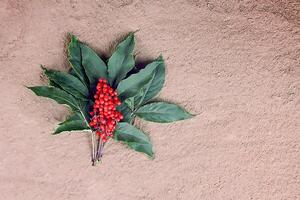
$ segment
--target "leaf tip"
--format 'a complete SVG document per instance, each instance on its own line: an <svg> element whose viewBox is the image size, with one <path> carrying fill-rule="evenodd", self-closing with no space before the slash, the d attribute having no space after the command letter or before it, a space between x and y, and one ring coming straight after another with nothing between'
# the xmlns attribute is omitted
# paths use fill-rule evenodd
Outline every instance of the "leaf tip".
<svg viewBox="0 0 300 200"><path fill-rule="evenodd" d="M40 66L41 68L46 75L47 75L48 70L49 71L45 66L41 65Z"/></svg>
<svg viewBox="0 0 300 200"><path fill-rule="evenodd" d="M69 33L69 37L71 38L71 42L77 42L78 40L78 38L74 35L71 33Z"/></svg>
<svg viewBox="0 0 300 200"><path fill-rule="evenodd" d="M126 36L124 41L127 41L134 44L135 42L135 37L134 32L131 32Z"/></svg>
<svg viewBox="0 0 300 200"><path fill-rule="evenodd" d="M134 37L134 33L136 32L129 32L128 36L126 37Z"/></svg>
<svg viewBox="0 0 300 200"><path fill-rule="evenodd" d="M68 50L68 54L70 54L70 49L77 46L78 45L78 41L79 41L77 37L71 33L69 33L69 39Z"/></svg>
<svg viewBox="0 0 300 200"><path fill-rule="evenodd" d="M148 154L148 156L150 160L154 160L155 159L155 155L152 151L151 155Z"/></svg>
<svg viewBox="0 0 300 200"><path fill-rule="evenodd" d="M189 117L187 118L192 118L197 116L198 115L200 114L193 114L186 111Z"/></svg>
<svg viewBox="0 0 300 200"><path fill-rule="evenodd" d="M163 56L164 55L160 54L157 59L157 60L162 61L164 61Z"/></svg>
<svg viewBox="0 0 300 200"><path fill-rule="evenodd" d="M34 87L32 87L24 85L24 87L25 87L30 90L33 90Z"/></svg>

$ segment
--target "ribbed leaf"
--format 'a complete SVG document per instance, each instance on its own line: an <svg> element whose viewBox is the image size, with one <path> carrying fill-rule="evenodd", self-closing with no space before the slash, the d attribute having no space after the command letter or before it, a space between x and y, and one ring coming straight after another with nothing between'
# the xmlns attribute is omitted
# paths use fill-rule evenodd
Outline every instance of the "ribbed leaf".
<svg viewBox="0 0 300 200"><path fill-rule="evenodd" d="M88 97L89 93L88 89L78 78L67 73L53 70L49 70L43 67L44 72L50 80L51 81L52 81L58 85L67 92L71 94L75 97L82 99L86 99Z"/></svg>
<svg viewBox="0 0 300 200"><path fill-rule="evenodd" d="M156 68L153 74L151 79L149 79L148 83L144 85L136 95L132 97L126 99L126 104L133 110L144 104L150 100L157 95L162 88L165 80L165 67L164 62L162 56L160 56L154 61L146 66L145 68Z"/></svg>
<svg viewBox="0 0 300 200"><path fill-rule="evenodd" d="M51 80L49 80L49 85L57 88L62 89L60 86L53 81Z"/></svg>
<svg viewBox="0 0 300 200"><path fill-rule="evenodd" d="M154 157L154 154L152 148L152 144L150 143L144 143L130 142L125 143L131 148L135 150L136 151L144 153L152 158Z"/></svg>
<svg viewBox="0 0 300 200"><path fill-rule="evenodd" d="M146 96L148 89L149 91L149 87L150 87L155 74L153 74L151 79L145 84L135 96L128 98L124 101L128 106L131 110L135 110L140 107L140 105L144 102L145 94Z"/></svg>
<svg viewBox="0 0 300 200"><path fill-rule="evenodd" d="M65 121L59 123L59 125L61 125L68 122L79 120L84 120L82 116L79 112L76 112L74 113L68 117Z"/></svg>
<svg viewBox="0 0 300 200"><path fill-rule="evenodd" d="M151 66L152 65L157 65L154 75L153 79L151 81L150 79L149 87L146 91L142 102L141 102L142 104L147 102L153 98L159 93L163 86L165 81L165 65L162 56L160 56L153 62L146 66L147 67Z"/></svg>
<svg viewBox="0 0 300 200"><path fill-rule="evenodd" d="M89 83L86 76L85 71L82 65L82 59L81 52L80 43L76 37L72 35L71 38L71 40L68 46L68 56L69 62L71 66L74 71L73 71L82 82L83 83L87 86L89 86Z"/></svg>
<svg viewBox="0 0 300 200"><path fill-rule="evenodd" d="M124 102L126 105L130 110L134 110L135 97L129 97L131 98L127 98Z"/></svg>
<svg viewBox="0 0 300 200"><path fill-rule="evenodd" d="M131 125L125 122L120 122L122 123L118 123L117 127L114 133L114 136L115 140L124 142L131 148L139 152L145 153L146 154L151 157L153 157L152 145L148 137L142 131Z"/></svg>
<svg viewBox="0 0 300 200"><path fill-rule="evenodd" d="M90 117L89 113L92 109L93 105L94 104L92 100L87 100L89 101L83 101L79 102L79 105L80 111L82 115L86 120L88 122L90 122Z"/></svg>
<svg viewBox="0 0 300 200"><path fill-rule="evenodd" d="M120 106L117 107L117 110L122 113L123 117L122 123L123 122L131 123L134 117L134 115L129 107L123 102Z"/></svg>
<svg viewBox="0 0 300 200"><path fill-rule="evenodd" d="M126 99L134 96L138 94L143 87L148 83L153 76L156 68L159 65L149 65L149 66L141 70L137 73L132 75L125 79L120 82L117 88L118 94L120 98L122 101Z"/></svg>
<svg viewBox="0 0 300 200"><path fill-rule="evenodd" d="M77 75L72 67L69 71L70 74L77 77Z"/></svg>
<svg viewBox="0 0 300 200"><path fill-rule="evenodd" d="M37 96L41 96L53 99L54 100L58 103L60 104L64 104L69 106L74 110L78 110L78 104L75 98L71 95L66 92L65 91L58 88L46 86L37 86L35 87L28 87L28 89L31 89Z"/></svg>
<svg viewBox="0 0 300 200"><path fill-rule="evenodd" d="M117 47L115 51L110 58L108 62L108 74L110 83L115 86L123 79L124 79L129 71L134 67L135 63L133 53L133 51L135 43L134 39L134 35L135 34L131 33L125 38L125 40L120 43Z"/></svg>
<svg viewBox="0 0 300 200"><path fill-rule="evenodd" d="M90 48L86 45L84 44L80 44L82 57L82 64L84 68L86 74L90 82L91 87L95 86L98 81L99 77L107 79L107 69L106 65L98 55Z"/></svg>
<svg viewBox="0 0 300 200"><path fill-rule="evenodd" d="M194 116L190 114L177 105L175 104L168 103L164 102L157 102L153 103L147 104L139 108L135 113L137 116L145 120L155 122L163 123L167 123L186 119L193 117Z"/></svg>
<svg viewBox="0 0 300 200"><path fill-rule="evenodd" d="M75 113L66 120L64 122L60 123L56 130L55 130L54 134L57 134L66 131L72 131L85 130L89 130L89 128L86 123L85 121L80 113Z"/></svg>

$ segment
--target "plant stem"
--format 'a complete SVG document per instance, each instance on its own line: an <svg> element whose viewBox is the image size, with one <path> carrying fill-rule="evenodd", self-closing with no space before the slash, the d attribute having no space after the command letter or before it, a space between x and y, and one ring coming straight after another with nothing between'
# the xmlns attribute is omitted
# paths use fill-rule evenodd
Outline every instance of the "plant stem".
<svg viewBox="0 0 300 200"><path fill-rule="evenodd" d="M94 131L92 131L92 129L89 124L83 112L79 106L78 109L82 116L86 124L90 129L92 132L91 134L92 144L92 165L95 166L95 135Z"/></svg>
<svg viewBox="0 0 300 200"><path fill-rule="evenodd" d="M96 158L97 161L100 161L102 156L102 150L103 142L101 138L99 136L98 144L98 148Z"/></svg>
<svg viewBox="0 0 300 200"><path fill-rule="evenodd" d="M92 136L92 165L95 166L95 133L93 130L92 134L91 138Z"/></svg>
<svg viewBox="0 0 300 200"><path fill-rule="evenodd" d="M101 146L101 148L99 157L100 161L103 155L104 147L105 143L103 142Z"/></svg>

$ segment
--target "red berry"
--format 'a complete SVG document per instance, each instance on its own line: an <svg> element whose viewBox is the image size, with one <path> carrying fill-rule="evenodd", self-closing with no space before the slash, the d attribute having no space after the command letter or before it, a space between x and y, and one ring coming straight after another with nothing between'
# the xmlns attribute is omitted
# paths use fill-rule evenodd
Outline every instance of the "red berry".
<svg viewBox="0 0 300 200"><path fill-rule="evenodd" d="M96 131L96 135L100 135L101 133L102 132Z"/></svg>
<svg viewBox="0 0 300 200"><path fill-rule="evenodd" d="M90 113L91 119L90 126L94 128L94 130L97 130L95 134L99 135L103 142L106 142L108 138L113 136L113 131L115 130L116 126L116 122L117 122L123 119L123 115L120 112L116 111L116 107L122 104L118 98L117 93L113 88L109 86L107 80L103 79L100 78L96 87L96 91L94 95L95 102L93 107L93 111L91 112Z"/></svg>
<svg viewBox="0 0 300 200"><path fill-rule="evenodd" d="M100 125L100 129L104 131L105 130L105 126L104 125Z"/></svg>

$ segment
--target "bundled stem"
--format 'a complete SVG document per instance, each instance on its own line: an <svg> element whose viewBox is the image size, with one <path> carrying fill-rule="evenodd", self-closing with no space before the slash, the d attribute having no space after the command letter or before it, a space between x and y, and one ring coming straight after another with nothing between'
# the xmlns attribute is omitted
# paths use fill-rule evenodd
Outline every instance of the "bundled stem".
<svg viewBox="0 0 300 200"><path fill-rule="evenodd" d="M104 145L105 144L100 137L100 135L97 141L96 136L95 132L92 132L92 137L91 135L92 143L92 165L95 166L97 162L99 162L101 159L103 155L103 151ZM97 142L97 145L96 143Z"/></svg>

